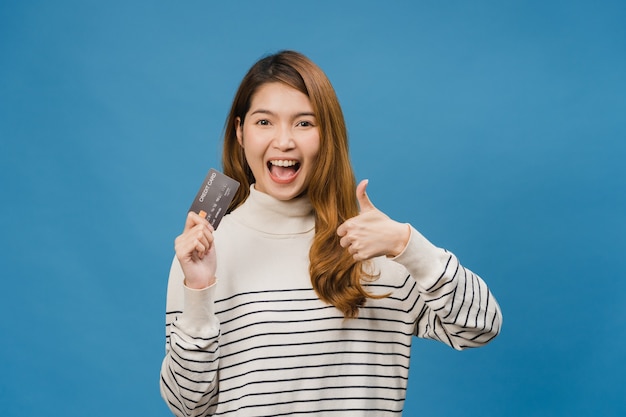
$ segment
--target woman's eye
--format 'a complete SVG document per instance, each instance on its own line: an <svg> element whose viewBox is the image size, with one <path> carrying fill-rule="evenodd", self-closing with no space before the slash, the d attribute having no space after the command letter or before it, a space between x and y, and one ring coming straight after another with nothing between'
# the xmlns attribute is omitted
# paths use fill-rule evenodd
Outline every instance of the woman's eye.
<svg viewBox="0 0 626 417"><path fill-rule="evenodd" d="M297 126L304 127L310 127L314 125L309 121L301 121L297 123Z"/></svg>
<svg viewBox="0 0 626 417"><path fill-rule="evenodd" d="M260 125L265 126L269 125L269 121L265 119L262 119L256 122L258 123L256 124Z"/></svg>

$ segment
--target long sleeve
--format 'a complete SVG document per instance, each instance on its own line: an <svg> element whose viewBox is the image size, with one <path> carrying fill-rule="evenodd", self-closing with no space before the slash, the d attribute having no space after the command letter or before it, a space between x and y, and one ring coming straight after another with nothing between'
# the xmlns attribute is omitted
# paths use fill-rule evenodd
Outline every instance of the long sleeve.
<svg viewBox="0 0 626 417"><path fill-rule="evenodd" d="M217 372L219 360L219 323L213 310L215 285L203 290L194 290L183 286L184 276L176 258L172 265L168 285L166 320L166 355L162 363L160 383L161 393L172 412L177 416L203 416L210 415L217 400L218 383Z"/></svg>
<svg viewBox="0 0 626 417"><path fill-rule="evenodd" d="M500 332L502 319L500 308L491 292L483 280L471 271L462 266L454 255L433 245L415 229L411 227L411 237L404 251L393 260L405 266L416 282L421 296L425 301L424 307L419 314L416 329L416 336L441 341L458 350L481 346L489 342Z"/></svg>
<svg viewBox="0 0 626 417"><path fill-rule="evenodd" d="M180 417L226 415L267 416L271 415L368 416L401 416L406 393L413 335L440 340L457 349L484 344L498 333L500 328L500 310L481 279L459 265L454 255L434 246L414 229L404 252L392 260L382 256L368 263L377 279L366 283L368 291L387 297L368 299L356 319L346 320L338 309L320 300L311 286L308 255L315 230L314 215L306 199L283 202L251 189L251 194L245 203L224 218L215 234L218 284L198 292L185 287L183 273L177 259L173 262L168 285L166 324L166 353L161 372L161 393L173 413Z"/></svg>

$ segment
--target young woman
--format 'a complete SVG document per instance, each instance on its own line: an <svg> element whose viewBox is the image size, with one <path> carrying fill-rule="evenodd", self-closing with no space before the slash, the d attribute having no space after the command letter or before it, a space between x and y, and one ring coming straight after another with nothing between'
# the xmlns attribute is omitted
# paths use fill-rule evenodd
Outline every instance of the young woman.
<svg viewBox="0 0 626 417"><path fill-rule="evenodd" d="M366 180L356 186L348 152L347 134L342 112L331 84L323 72L305 56L292 51L284 51L258 61L245 76L237 92L226 123L223 153L224 173L240 182L240 188L216 232L205 219L190 211L183 232L175 241L176 255L170 273L167 298L166 331L166 353L161 372L161 394L176 416L269 416L292 415L356 416L401 416L406 392L412 336L438 340L456 349L481 346L493 339L500 331L501 315L499 307L483 280L460 264L454 255L433 245L410 225L394 221L375 208L366 195Z"/></svg>

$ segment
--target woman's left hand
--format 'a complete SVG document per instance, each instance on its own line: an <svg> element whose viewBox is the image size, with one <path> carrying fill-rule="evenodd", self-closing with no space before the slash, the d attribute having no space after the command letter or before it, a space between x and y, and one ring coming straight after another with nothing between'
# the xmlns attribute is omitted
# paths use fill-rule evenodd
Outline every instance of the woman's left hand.
<svg viewBox="0 0 626 417"><path fill-rule="evenodd" d="M361 261L384 255L390 257L394 257L400 254L405 248L410 236L410 226L393 220L375 207L368 198L366 191L368 180L362 180L356 188L356 193L360 208L360 214L346 221L337 229L337 233L341 238L339 244L350 252L355 260Z"/></svg>

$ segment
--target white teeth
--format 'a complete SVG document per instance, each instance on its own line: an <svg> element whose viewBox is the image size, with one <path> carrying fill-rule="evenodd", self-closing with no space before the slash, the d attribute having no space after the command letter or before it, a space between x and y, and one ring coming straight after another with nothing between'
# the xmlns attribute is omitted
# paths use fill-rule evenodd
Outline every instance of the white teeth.
<svg viewBox="0 0 626 417"><path fill-rule="evenodd" d="M297 161L291 160L271 160L270 163L271 164L275 166L288 167L293 166L297 164Z"/></svg>

